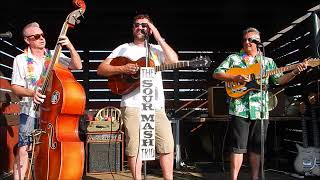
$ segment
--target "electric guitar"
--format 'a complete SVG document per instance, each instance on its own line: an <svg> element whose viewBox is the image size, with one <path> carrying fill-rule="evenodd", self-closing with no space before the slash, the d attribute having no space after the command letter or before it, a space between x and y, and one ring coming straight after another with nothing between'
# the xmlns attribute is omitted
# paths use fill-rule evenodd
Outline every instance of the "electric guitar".
<svg viewBox="0 0 320 180"><path fill-rule="evenodd" d="M313 138L313 146L309 147L308 144L307 127L306 125L304 113L302 115L302 121L303 143L303 147L299 146L301 145L296 144L296 146L298 150L298 154L294 162L294 166L296 171L307 176L320 176L320 150L319 135L319 131L317 119L317 115L316 111L317 107L311 107L311 118L312 122Z"/></svg>
<svg viewBox="0 0 320 180"><path fill-rule="evenodd" d="M225 83L226 89L227 94L232 98L239 98L243 96L247 93L252 90L259 90L261 78L260 77L260 63L256 63L247 68L237 68L239 67L232 68L226 71L226 74L233 75L244 75L249 77L250 81L248 82L241 83L233 82L227 82ZM262 78L265 78L269 76L283 72L289 71L295 69L298 64L299 63L271 70L265 73ZM308 66L315 67L319 65L320 65L320 59L316 59L312 58L305 61L307 65Z"/></svg>
<svg viewBox="0 0 320 180"><path fill-rule="evenodd" d="M314 154L314 149L313 147L309 147L308 142L308 135L307 131L308 131L307 125L306 118L311 119L305 116L306 106L304 103L301 103L300 106L301 119L302 131L303 142L303 146L296 144L297 150L298 150L298 154L295 159L294 163L294 167L297 172L301 174L307 175L311 173L311 171L315 165Z"/></svg>
<svg viewBox="0 0 320 180"><path fill-rule="evenodd" d="M113 93L121 95L127 94L134 90L135 89L140 86L140 73L138 70L136 74L119 74L111 76L108 79L108 86L111 90ZM148 61L149 67L154 67L156 72L159 71L165 70L174 69L185 67L192 67L196 68L201 67L207 67L210 65L211 61L209 57L201 57L201 56L189 61L180 61L176 63L170 64L164 64L159 66L155 66L154 62L151 60ZM146 61L144 56L136 61L133 61L126 57L120 56L115 58L110 62L110 65L115 66L121 66L125 65L129 63L136 64L140 67L145 67L146 65Z"/></svg>
<svg viewBox="0 0 320 180"><path fill-rule="evenodd" d="M318 112L318 117L317 114L317 109L318 111L319 112L320 106L319 105L315 105L311 107L311 111L312 125L313 131L314 151L314 165L315 165L311 170L312 175L320 176L320 151L319 134L319 129L318 124L319 114Z"/></svg>

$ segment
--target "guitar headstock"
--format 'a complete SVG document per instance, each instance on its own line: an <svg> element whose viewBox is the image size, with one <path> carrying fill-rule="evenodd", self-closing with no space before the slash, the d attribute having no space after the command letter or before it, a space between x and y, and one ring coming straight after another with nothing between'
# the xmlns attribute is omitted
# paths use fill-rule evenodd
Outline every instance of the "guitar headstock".
<svg viewBox="0 0 320 180"><path fill-rule="evenodd" d="M320 65L320 59L316 58L310 58L312 59L308 59L307 62L307 66L315 67Z"/></svg>
<svg viewBox="0 0 320 180"><path fill-rule="evenodd" d="M195 58L191 61L190 62L190 66L195 67L193 68L204 67L209 67L211 63L211 60L209 56L200 56Z"/></svg>

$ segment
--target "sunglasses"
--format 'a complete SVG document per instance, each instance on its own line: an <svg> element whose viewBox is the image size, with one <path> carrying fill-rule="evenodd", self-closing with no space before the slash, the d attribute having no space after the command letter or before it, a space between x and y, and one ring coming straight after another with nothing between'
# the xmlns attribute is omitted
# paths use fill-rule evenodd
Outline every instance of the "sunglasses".
<svg viewBox="0 0 320 180"><path fill-rule="evenodd" d="M28 36L26 37L29 38L33 37L35 39L33 40L37 40L40 39L41 35L44 39L45 37L43 33L39 34L36 34Z"/></svg>
<svg viewBox="0 0 320 180"><path fill-rule="evenodd" d="M132 25L136 28L140 26L140 24L143 28L148 27L148 24L146 23L135 23Z"/></svg>
<svg viewBox="0 0 320 180"><path fill-rule="evenodd" d="M252 41L256 41L260 42L261 40L257 38L253 38L252 37L248 38L243 38L243 42L245 42L249 41L251 44Z"/></svg>

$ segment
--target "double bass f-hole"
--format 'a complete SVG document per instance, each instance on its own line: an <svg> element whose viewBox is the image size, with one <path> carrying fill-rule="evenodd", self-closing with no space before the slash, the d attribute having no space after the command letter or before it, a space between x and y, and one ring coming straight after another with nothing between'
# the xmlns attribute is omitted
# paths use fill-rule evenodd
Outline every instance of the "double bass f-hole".
<svg viewBox="0 0 320 180"><path fill-rule="evenodd" d="M57 145L57 142L54 142L53 138L55 134L53 125L50 123L48 125L49 132L48 137L49 135L49 147L52 149L56 149Z"/></svg>

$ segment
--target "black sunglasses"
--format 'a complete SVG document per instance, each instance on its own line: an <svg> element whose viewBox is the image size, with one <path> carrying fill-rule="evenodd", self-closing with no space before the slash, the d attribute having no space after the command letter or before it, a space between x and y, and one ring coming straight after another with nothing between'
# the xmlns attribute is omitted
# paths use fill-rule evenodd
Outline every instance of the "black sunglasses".
<svg viewBox="0 0 320 180"><path fill-rule="evenodd" d="M261 41L261 40L257 38L243 38L243 42L245 42L249 41L250 43L254 41L262 42Z"/></svg>
<svg viewBox="0 0 320 180"><path fill-rule="evenodd" d="M140 24L143 28L148 27L148 24L146 23L135 23L132 25L136 28L140 26Z"/></svg>
<svg viewBox="0 0 320 180"><path fill-rule="evenodd" d="M45 37L43 33L39 34L36 34L28 36L27 37L27 38L31 38L32 37L36 40L40 39L41 35L44 39Z"/></svg>

